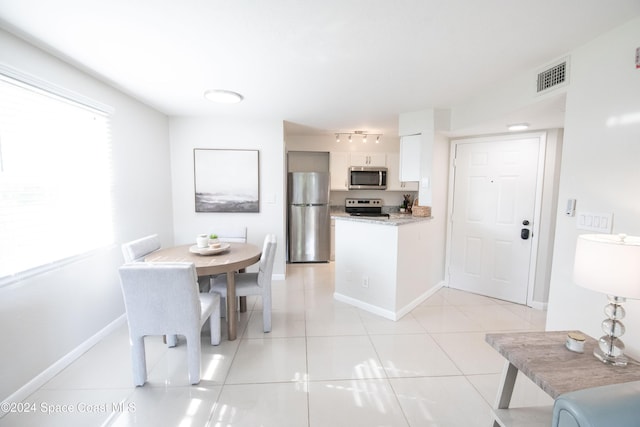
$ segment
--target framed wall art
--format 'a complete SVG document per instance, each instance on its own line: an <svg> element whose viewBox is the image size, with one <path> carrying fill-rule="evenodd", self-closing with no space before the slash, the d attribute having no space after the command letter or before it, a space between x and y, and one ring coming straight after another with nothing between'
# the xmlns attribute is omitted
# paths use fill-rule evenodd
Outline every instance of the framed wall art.
<svg viewBox="0 0 640 427"><path fill-rule="evenodd" d="M194 155L195 212L259 212L259 150L253 150L200 149L195 148Z"/></svg>

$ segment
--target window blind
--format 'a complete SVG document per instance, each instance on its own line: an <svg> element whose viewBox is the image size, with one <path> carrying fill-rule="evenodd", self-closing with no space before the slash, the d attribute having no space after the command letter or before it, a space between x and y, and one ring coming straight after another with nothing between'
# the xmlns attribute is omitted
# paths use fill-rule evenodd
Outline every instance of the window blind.
<svg viewBox="0 0 640 427"><path fill-rule="evenodd" d="M109 114L70 99L67 94L61 95L0 73L0 285L13 282L23 277L56 267L62 262L68 261L113 242L110 119Z"/></svg>

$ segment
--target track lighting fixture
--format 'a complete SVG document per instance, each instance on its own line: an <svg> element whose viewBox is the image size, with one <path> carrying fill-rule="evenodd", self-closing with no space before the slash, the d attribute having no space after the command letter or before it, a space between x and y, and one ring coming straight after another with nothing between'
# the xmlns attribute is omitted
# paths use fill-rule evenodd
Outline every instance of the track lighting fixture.
<svg viewBox="0 0 640 427"><path fill-rule="evenodd" d="M353 137L354 135L363 137L361 138L362 143L367 143L368 136L375 136L376 138L375 143L380 143L380 139L383 134L376 134L368 133L365 131L361 131L357 130L352 132L343 132L335 133L336 141L338 144L341 140L341 136L346 135L349 142L353 142Z"/></svg>

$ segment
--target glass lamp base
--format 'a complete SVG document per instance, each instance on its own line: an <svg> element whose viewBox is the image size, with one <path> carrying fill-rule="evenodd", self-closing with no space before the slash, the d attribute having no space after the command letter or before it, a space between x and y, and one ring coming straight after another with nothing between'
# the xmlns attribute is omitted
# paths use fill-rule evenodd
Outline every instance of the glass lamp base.
<svg viewBox="0 0 640 427"><path fill-rule="evenodd" d="M593 353L595 357L601 361L606 364L610 364L616 366L626 366L628 362L628 358L623 355L614 356L605 354L601 349L596 347Z"/></svg>
<svg viewBox="0 0 640 427"><path fill-rule="evenodd" d="M598 340L598 344L594 351L594 356L604 363L616 366L626 366L628 362L628 358L624 356L625 344L620 338L625 332L625 327L621 320L625 317L625 311L623 305L626 298L608 295L609 304L603 309L607 317L602 323L601 327L605 334Z"/></svg>

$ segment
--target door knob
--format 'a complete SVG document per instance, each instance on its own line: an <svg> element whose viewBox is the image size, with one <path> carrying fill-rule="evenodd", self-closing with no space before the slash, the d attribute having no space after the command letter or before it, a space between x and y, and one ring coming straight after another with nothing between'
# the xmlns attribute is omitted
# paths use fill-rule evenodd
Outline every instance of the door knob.
<svg viewBox="0 0 640 427"><path fill-rule="evenodd" d="M526 226L530 225L530 222L527 220L523 220L522 225Z"/></svg>

